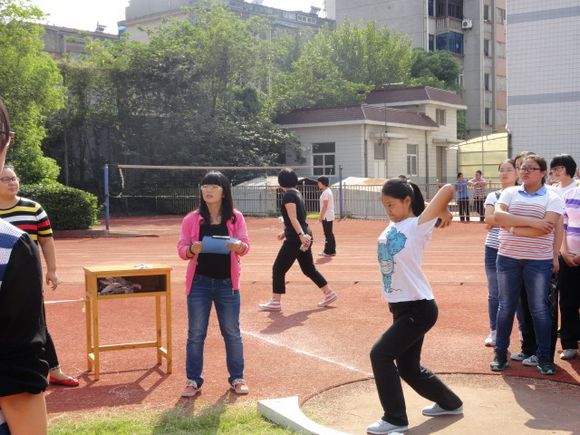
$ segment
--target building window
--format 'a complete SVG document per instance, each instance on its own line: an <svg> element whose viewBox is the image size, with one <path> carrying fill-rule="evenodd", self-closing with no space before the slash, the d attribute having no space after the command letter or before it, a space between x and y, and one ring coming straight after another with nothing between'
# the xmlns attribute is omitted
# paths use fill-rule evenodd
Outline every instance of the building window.
<svg viewBox="0 0 580 435"><path fill-rule="evenodd" d="M377 160L385 160L386 156L385 149L385 143L382 141L376 141L378 142L374 142L374 159Z"/></svg>
<svg viewBox="0 0 580 435"><path fill-rule="evenodd" d="M417 176L417 168L418 154L417 156L418 145L414 144L407 144L407 175L413 176Z"/></svg>
<svg viewBox="0 0 580 435"><path fill-rule="evenodd" d="M491 109L489 108L485 108L484 114L485 120L485 125L491 125Z"/></svg>
<svg viewBox="0 0 580 435"><path fill-rule="evenodd" d="M431 52L435 51L435 35L433 34L429 34L429 51Z"/></svg>
<svg viewBox="0 0 580 435"><path fill-rule="evenodd" d="M454 32L448 32L441 34L437 35L436 40L436 50L442 50L447 51L461 55L463 55L464 51L464 45L463 34L458 33Z"/></svg>
<svg viewBox="0 0 580 435"><path fill-rule="evenodd" d="M312 145L313 163L314 166L330 166L323 168L313 168L313 175L335 175L335 142L329 142L327 143L316 143Z"/></svg>
<svg viewBox="0 0 580 435"><path fill-rule="evenodd" d="M448 16L460 19L463 19L463 0L448 0Z"/></svg>
<svg viewBox="0 0 580 435"><path fill-rule="evenodd" d="M433 17L435 12L434 4L434 0L429 0L428 3L428 15L431 17Z"/></svg>
<svg viewBox="0 0 580 435"><path fill-rule="evenodd" d="M496 8L496 22L499 24L504 24L506 19L506 13L505 9L500 8Z"/></svg>
<svg viewBox="0 0 580 435"><path fill-rule="evenodd" d="M486 57L490 57L491 56L490 49L490 40L488 39L484 39L484 54Z"/></svg>
<svg viewBox="0 0 580 435"><path fill-rule="evenodd" d="M436 120L437 124L442 125L446 125L446 114L445 110L441 109L436 109Z"/></svg>
<svg viewBox="0 0 580 435"><path fill-rule="evenodd" d="M485 22L489 22L491 21L490 12L490 6L488 5L484 5L483 8L483 18Z"/></svg>
<svg viewBox="0 0 580 435"><path fill-rule="evenodd" d="M457 78L457 84L459 87L463 87L464 77L463 73L460 73Z"/></svg>
<svg viewBox="0 0 580 435"><path fill-rule="evenodd" d="M485 73L484 76L484 86L486 91L491 91L491 75L487 73Z"/></svg>

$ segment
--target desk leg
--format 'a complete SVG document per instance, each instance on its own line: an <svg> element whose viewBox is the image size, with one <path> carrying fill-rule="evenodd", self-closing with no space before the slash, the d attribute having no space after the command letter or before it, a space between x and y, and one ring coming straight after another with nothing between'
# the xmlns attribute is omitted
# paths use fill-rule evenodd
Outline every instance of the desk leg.
<svg viewBox="0 0 580 435"><path fill-rule="evenodd" d="M91 297L87 294L85 297L85 306L86 328L86 337L87 355L87 359L88 371L91 371L93 368L93 364L91 359L89 356L93 351L92 335L91 326L92 319L91 302Z"/></svg>
<svg viewBox="0 0 580 435"><path fill-rule="evenodd" d="M160 350L162 346L162 335L161 312L161 296L155 296L156 320L156 340L157 362L160 366L162 363L162 354Z"/></svg>
<svg viewBox="0 0 580 435"><path fill-rule="evenodd" d="M171 317L171 292L170 285L168 282L168 289L166 293L165 301L166 319L166 327L167 353L166 357L167 365L167 372L168 374L172 373L172 328Z"/></svg>
<svg viewBox="0 0 580 435"><path fill-rule="evenodd" d="M92 304L92 315L93 337L93 343L94 365L94 379L99 381L100 373L100 357L99 352L100 350L99 333L98 316L99 318L98 307L98 299L95 299Z"/></svg>

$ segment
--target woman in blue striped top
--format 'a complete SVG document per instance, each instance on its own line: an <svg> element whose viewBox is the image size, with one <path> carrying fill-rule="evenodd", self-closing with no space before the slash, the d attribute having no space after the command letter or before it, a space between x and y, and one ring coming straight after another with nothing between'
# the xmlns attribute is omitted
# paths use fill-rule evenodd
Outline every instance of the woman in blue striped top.
<svg viewBox="0 0 580 435"><path fill-rule="evenodd" d="M499 246L499 227L495 221L494 212L495 205L502 191L509 187L515 186L517 178L515 162L509 158L499 165L499 178L502 189L489 193L485 201L485 221L489 227L489 231L485 241L485 268L488 284L488 311L489 317L490 333L484 341L485 346L491 347L495 346L497 315L499 304L499 293L497 277L496 263Z"/></svg>

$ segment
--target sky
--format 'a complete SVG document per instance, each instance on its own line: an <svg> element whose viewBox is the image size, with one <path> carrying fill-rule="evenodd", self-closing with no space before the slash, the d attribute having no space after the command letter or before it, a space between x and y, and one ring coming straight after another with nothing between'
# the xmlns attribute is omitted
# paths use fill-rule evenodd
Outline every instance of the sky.
<svg viewBox="0 0 580 435"><path fill-rule="evenodd" d="M32 0L32 3L39 7L44 13L48 15L46 22L53 25L92 31L96 29L97 22L106 26L105 32L117 34L117 22L125 19L125 7L129 4L129 0ZM302 10L308 12L311 5L323 8L324 0L263 0L264 5L287 10Z"/></svg>

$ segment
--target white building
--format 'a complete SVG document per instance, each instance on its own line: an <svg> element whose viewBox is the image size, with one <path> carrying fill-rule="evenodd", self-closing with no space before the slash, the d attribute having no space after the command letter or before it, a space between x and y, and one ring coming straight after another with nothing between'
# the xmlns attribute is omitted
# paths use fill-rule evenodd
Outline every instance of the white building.
<svg viewBox="0 0 580 435"><path fill-rule="evenodd" d="M304 150L302 157L287 151L287 164L323 165L332 167L311 169L306 175L314 177L323 174L330 175L333 181L337 181L339 165L343 170L343 177L359 177L386 178L406 175L419 184L445 182L455 180L457 167L457 150L453 145L457 144L457 111L465 109L461 97L452 92L426 87L379 90L369 94L366 104L339 107L296 110L279 117L276 122L284 128L292 130L297 136ZM306 163L300 161L300 157L305 158Z"/></svg>
<svg viewBox="0 0 580 435"><path fill-rule="evenodd" d="M548 159L558 153L568 153L580 161L580 75L578 71L580 67L580 0L520 0L508 2L508 67L510 79L508 89L508 127L511 134L511 150L512 156L523 150L533 150Z"/></svg>

